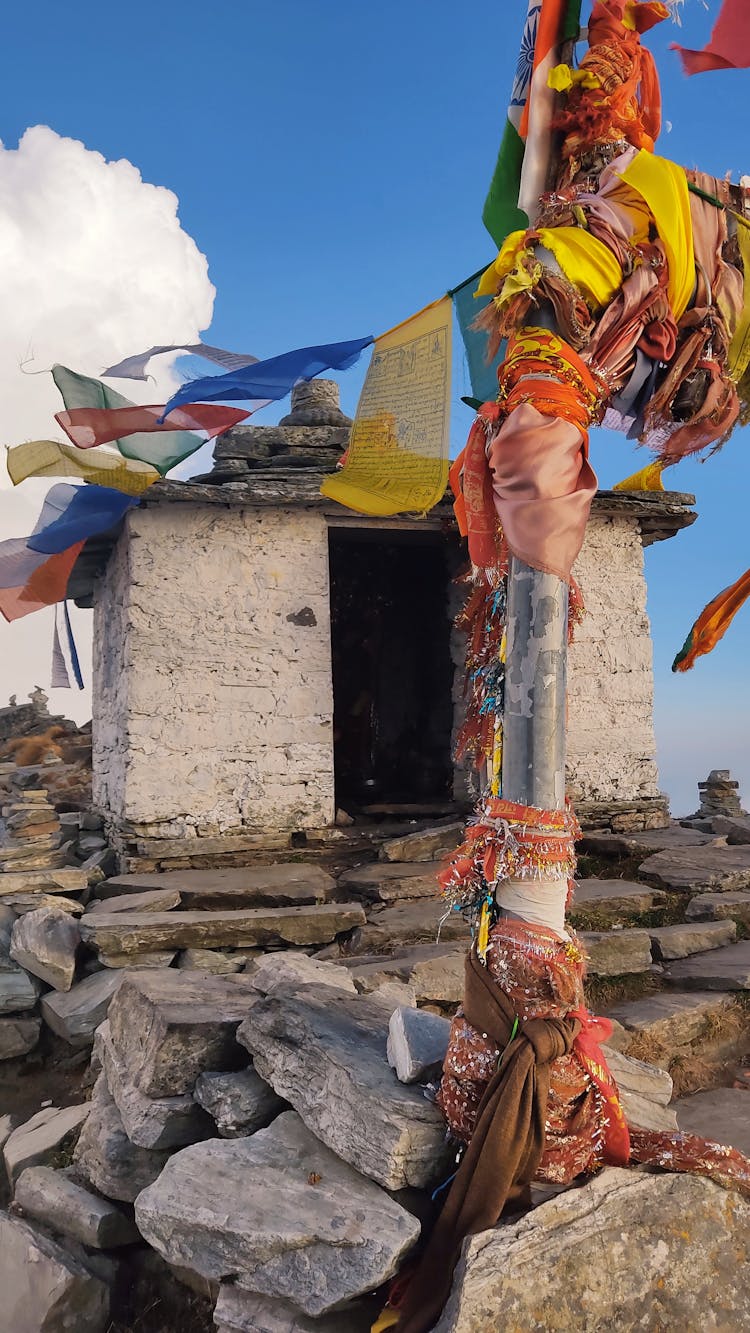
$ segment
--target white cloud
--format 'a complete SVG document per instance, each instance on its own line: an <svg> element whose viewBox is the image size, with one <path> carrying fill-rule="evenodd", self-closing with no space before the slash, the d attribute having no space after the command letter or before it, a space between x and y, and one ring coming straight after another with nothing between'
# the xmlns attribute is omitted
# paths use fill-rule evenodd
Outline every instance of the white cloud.
<svg viewBox="0 0 750 1333"><path fill-rule="evenodd" d="M144 183L137 168L125 160L109 162L77 141L63 138L46 126L27 129L16 150L0 146L0 444L10 445L32 438L63 438L52 416L63 405L49 375L22 373L48 369L56 361L93 376L121 358L155 344L192 342L210 325L214 296L206 259L178 222L178 199L169 189ZM8 626L0 617L0 706L11 692L23 699L34 684L48 684L53 613L40 612ZM50 482L26 483L12 491L3 464L0 468L0 538L29 532ZM114 385L136 401L162 402L176 385L168 356L153 364L157 383ZM84 720L90 713L89 698L74 691L55 691L49 696L55 709ZM75 620L88 680L90 652L90 614L79 612Z"/></svg>

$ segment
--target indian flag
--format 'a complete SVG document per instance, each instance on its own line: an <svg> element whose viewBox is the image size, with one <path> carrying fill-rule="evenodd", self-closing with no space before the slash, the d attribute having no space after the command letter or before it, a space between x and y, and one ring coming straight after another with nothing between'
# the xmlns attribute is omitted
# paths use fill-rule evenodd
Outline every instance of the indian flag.
<svg viewBox="0 0 750 1333"><path fill-rule="evenodd" d="M550 155L550 130L555 94L548 86L548 74L559 61L561 44L578 36L582 0L529 0L526 19L505 128L497 162L483 211L483 222L499 249L510 232L526 227L533 221L538 199L545 187Z"/></svg>

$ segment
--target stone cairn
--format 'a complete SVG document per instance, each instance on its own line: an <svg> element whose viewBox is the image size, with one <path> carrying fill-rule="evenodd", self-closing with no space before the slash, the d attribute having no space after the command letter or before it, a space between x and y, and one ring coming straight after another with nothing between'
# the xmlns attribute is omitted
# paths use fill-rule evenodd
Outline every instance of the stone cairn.
<svg viewBox="0 0 750 1333"><path fill-rule="evenodd" d="M714 769L709 774L706 780L698 783L700 807L695 817L709 820L717 816L736 817L745 817L748 813L742 809L739 794L739 782L732 779L729 770Z"/></svg>
<svg viewBox="0 0 750 1333"><path fill-rule="evenodd" d="M284 417L277 426L236 426L218 438L214 448L214 466L211 472L193 480L215 484L222 484L247 480L249 472L272 472L296 470L334 471L349 442L351 420L339 408L339 385L332 380L314 379L307 383L298 384L292 389L290 413Z"/></svg>

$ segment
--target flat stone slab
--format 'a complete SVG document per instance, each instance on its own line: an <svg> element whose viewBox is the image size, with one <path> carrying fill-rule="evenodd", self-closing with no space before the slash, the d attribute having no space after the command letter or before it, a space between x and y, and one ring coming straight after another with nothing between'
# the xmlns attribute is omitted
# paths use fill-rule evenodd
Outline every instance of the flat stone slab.
<svg viewBox="0 0 750 1333"><path fill-rule="evenodd" d="M576 911L589 910L615 915L619 913L638 913L648 911L665 904L668 900L667 893L649 886L623 880L584 879L576 882L575 892L569 915L575 917Z"/></svg>
<svg viewBox="0 0 750 1333"><path fill-rule="evenodd" d="M295 989L302 985L310 984L325 985L356 994L356 987L349 971L342 965L315 959L303 954L287 952L263 956L248 974L253 988L264 994L272 994L284 989Z"/></svg>
<svg viewBox="0 0 750 1333"><path fill-rule="evenodd" d="M72 1180L65 1172L47 1167L31 1167L23 1171L16 1184L15 1203L27 1217L31 1217L63 1235L67 1235L94 1249L110 1249L139 1242L139 1234L132 1220L114 1204L93 1194Z"/></svg>
<svg viewBox="0 0 750 1333"><path fill-rule="evenodd" d="M603 1330L692 1330L707 1323L697 1311L715 1312L715 1328L738 1331L750 1327L750 1260L746 1241L750 1224L750 1201L708 1180L685 1174L648 1174L609 1167L580 1188L565 1191L520 1218L469 1239L455 1277L453 1291L432 1333L474 1333L495 1328L497 1312L502 1310L502 1327L517 1333L535 1333L539 1330L574 1330L578 1333L599 1333Z"/></svg>
<svg viewBox="0 0 750 1333"><path fill-rule="evenodd" d="M148 1097L168 1097L191 1092L197 1076L206 1070L226 1071L235 1069L247 1063L244 1052L235 1041L236 1030L257 999L248 977L231 978L175 969L125 974L108 1011L111 1039L125 1078L137 1089Z"/></svg>
<svg viewBox="0 0 750 1333"><path fill-rule="evenodd" d="M369 902L395 903L405 900L423 898L436 899L439 894L437 875L441 867L441 862L425 862L405 863L380 861L344 871L338 881L338 890L348 897Z"/></svg>
<svg viewBox="0 0 750 1333"><path fill-rule="evenodd" d="M408 1006L400 1005L390 1016L387 1046L387 1059L400 1082L407 1084L426 1083L438 1077L441 1073L448 1046L451 1025L449 1020L434 1014Z"/></svg>
<svg viewBox="0 0 750 1333"><path fill-rule="evenodd" d="M117 1107L107 1087L105 1076L101 1073L93 1089L89 1115L74 1150L74 1164L85 1180L109 1199L133 1203L140 1191L157 1179L169 1156L167 1150L149 1150L136 1146L127 1136Z"/></svg>
<svg viewBox="0 0 750 1333"><path fill-rule="evenodd" d="M360 904L334 903L288 908L208 911L143 912L93 913L82 919L80 927L83 940L106 954L112 955L196 947L251 947L287 943L301 945L329 943L338 935L365 923L365 914Z"/></svg>
<svg viewBox="0 0 750 1333"><path fill-rule="evenodd" d="M132 1143L147 1149L171 1149L187 1145L209 1137L213 1131L213 1125L209 1117L189 1093L159 1098L148 1097L130 1082L122 1066L112 1042L109 1022L104 1022L99 1030L98 1053L103 1065L107 1088L116 1105L122 1119L124 1129Z"/></svg>
<svg viewBox="0 0 750 1333"><path fill-rule="evenodd" d="M105 913L111 914L124 911L135 912L162 912L169 911L181 905L181 895L177 889L159 889L135 893L124 893L120 895L94 900L87 909L87 915Z"/></svg>
<svg viewBox="0 0 750 1333"><path fill-rule="evenodd" d="M104 1333L110 1326L109 1288L75 1257L41 1231L19 1218L0 1212L0 1284L3 1326L10 1333L85 1333Z"/></svg>
<svg viewBox="0 0 750 1333"><path fill-rule="evenodd" d="M750 940L743 940L724 948L696 955L690 958L674 961L664 974L670 984L689 989L730 991L741 990L750 990Z"/></svg>
<svg viewBox="0 0 750 1333"><path fill-rule="evenodd" d="M654 957L659 960L672 960L686 957L709 950L719 948L734 942L737 933L736 924L731 919L706 922L697 922L653 928L649 928L648 932L651 940Z"/></svg>
<svg viewBox="0 0 750 1333"><path fill-rule="evenodd" d="M99 957L99 963L106 968L116 970L163 970L169 968L177 956L177 951L171 950L164 951L160 950L129 953L108 953L100 950Z"/></svg>
<svg viewBox="0 0 750 1333"><path fill-rule="evenodd" d="M750 816L729 816L717 815L712 818L712 825L714 830L718 835L725 836L729 845L745 845L750 844Z"/></svg>
<svg viewBox="0 0 750 1333"><path fill-rule="evenodd" d="M0 1015L14 1014L34 1008L37 1002L41 988L35 978L31 977L21 965L5 962L0 958Z"/></svg>
<svg viewBox="0 0 750 1333"><path fill-rule="evenodd" d="M617 1085L625 1117L629 1124L646 1130L677 1130L677 1121L673 1106L669 1105L674 1084L668 1072L630 1056L608 1046L606 1056L608 1065Z"/></svg>
<svg viewBox="0 0 750 1333"><path fill-rule="evenodd" d="M584 833L580 846L584 852L613 857L628 857L644 851L679 850L705 846L715 841L716 834L702 832L676 824L670 824L667 828L629 833L614 833L594 831Z"/></svg>
<svg viewBox="0 0 750 1333"><path fill-rule="evenodd" d="M169 871L164 873L120 875L109 879L97 888L97 897L104 899L123 894L135 894L147 890L169 890L178 892L185 908L238 908L244 905L255 907L291 907L328 902L332 897L336 887L334 878L319 866L291 863L282 863L276 865L231 869Z"/></svg>
<svg viewBox="0 0 750 1333"><path fill-rule="evenodd" d="M615 976L647 972L651 966L651 946L648 932L641 929L625 929L609 932L580 932L578 937L586 952L588 974L595 976Z"/></svg>
<svg viewBox="0 0 750 1333"><path fill-rule="evenodd" d="M668 889L695 893L701 891L729 892L750 888L750 847L732 847L714 843L706 846L660 852L644 861L639 868L639 873L649 880Z"/></svg>
<svg viewBox="0 0 750 1333"><path fill-rule="evenodd" d="M122 981L122 974L118 972L100 971L77 983L68 992L51 992L43 997L41 1005L42 1017L51 1030L75 1047L84 1047L92 1044L95 1030L106 1019L111 999Z"/></svg>
<svg viewBox="0 0 750 1333"><path fill-rule="evenodd" d="M465 821L454 821L449 823L422 829L390 839L381 845L379 855L382 860L396 862L438 861L459 846L465 836Z"/></svg>
<svg viewBox="0 0 750 1333"><path fill-rule="evenodd" d="M358 990L365 994L373 991L385 982L394 980L413 986L418 1002L456 1004L462 1001L467 950L466 944L415 945L392 956L367 956L360 958L346 958L342 960L349 969Z"/></svg>
<svg viewBox="0 0 750 1333"><path fill-rule="evenodd" d="M391 1277L419 1234L419 1222L378 1187L359 1175L320 1143L293 1112L288 1112L248 1139L215 1140L183 1150L168 1162L158 1181L138 1195L135 1220L142 1235L168 1262L182 1264L212 1281L233 1277L260 1294L289 1301L311 1316L318 1316L364 1292L372 1290Z"/></svg>
<svg viewBox="0 0 750 1333"><path fill-rule="evenodd" d="M37 1017L20 1014L13 1014L5 1017L0 1017L0 1061L17 1058L27 1054L35 1048L39 1042L41 1029L41 1020Z"/></svg>
<svg viewBox="0 0 750 1333"><path fill-rule="evenodd" d="M13 1186L18 1177L27 1167L45 1164L58 1152L62 1144L81 1129L89 1114L90 1107L87 1103L60 1109L51 1107L40 1110L26 1122L12 1131L3 1148L4 1161L9 1182Z"/></svg>
<svg viewBox="0 0 750 1333"><path fill-rule="evenodd" d="M306 986L295 992L285 992L259 999L238 1032L238 1038L253 1055L256 1071L298 1111L307 1126L343 1160L392 1191L408 1185L424 1188L439 1179L448 1162L444 1123L438 1109L425 1099L420 1089L399 1084L387 1062L386 1053L390 1008L370 997L347 995L325 986Z"/></svg>
<svg viewBox="0 0 750 1333"><path fill-rule="evenodd" d="M3 899L3 903L13 910L17 917L44 907L54 908L74 916L81 916L84 911L83 904L62 894L52 895L45 892L38 893L27 893L9 894Z"/></svg>
<svg viewBox="0 0 750 1333"><path fill-rule="evenodd" d="M358 929L353 937L351 947L353 953L381 953L387 951L402 950L412 944L447 942L458 940L470 941L470 928L459 913L449 912L445 900L433 896L433 900L403 902L373 910L369 915L367 924Z"/></svg>
<svg viewBox="0 0 750 1333"><path fill-rule="evenodd" d="M177 968L207 972L219 975L229 975L239 973L245 970L247 961L254 957L254 951L239 951L235 954L227 951L196 948L184 950L179 955L177 961Z"/></svg>
<svg viewBox="0 0 750 1333"><path fill-rule="evenodd" d="M747 1090L723 1087L699 1092L677 1100L674 1105L680 1128L683 1132L697 1134L714 1142L732 1146L750 1157L750 1098Z"/></svg>
<svg viewBox="0 0 750 1333"><path fill-rule="evenodd" d="M750 925L750 892L720 893L709 893L699 894L687 904L686 915L689 920L732 920Z"/></svg>
<svg viewBox="0 0 750 1333"><path fill-rule="evenodd" d="M12 958L35 976L46 982L56 990L67 991L72 985L75 973L76 955L81 939L78 922L68 914L52 907L44 907L20 917L13 928L10 952Z"/></svg>
<svg viewBox="0 0 750 1333"><path fill-rule="evenodd" d="M199 1075L195 1087L195 1100L214 1120L220 1137L226 1138L245 1137L269 1125L288 1105L252 1067L231 1073L207 1072Z"/></svg>
<svg viewBox="0 0 750 1333"><path fill-rule="evenodd" d="M617 1005L610 1009L607 1016L617 1021L629 1031L653 1037L667 1048L679 1047L689 1044L699 1038L705 1030L707 1020L721 1013L729 1003L726 996L712 992L695 991L688 993L661 992L644 999Z"/></svg>

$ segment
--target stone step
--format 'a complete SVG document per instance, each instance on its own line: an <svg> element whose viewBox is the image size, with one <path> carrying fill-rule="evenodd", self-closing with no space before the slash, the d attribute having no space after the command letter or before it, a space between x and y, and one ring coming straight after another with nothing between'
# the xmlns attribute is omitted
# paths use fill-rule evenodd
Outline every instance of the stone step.
<svg viewBox="0 0 750 1333"><path fill-rule="evenodd" d="M729 845L737 845L750 844L750 816L737 816L733 817L718 815L712 818L712 826L717 835L725 836Z"/></svg>
<svg viewBox="0 0 750 1333"><path fill-rule="evenodd" d="M130 954L196 947L207 948L229 946L241 948L286 943L301 945L330 943L337 935L365 925L365 913L358 903L332 903L290 908L201 911L90 913L80 921L81 936L85 942L109 955Z"/></svg>
<svg viewBox="0 0 750 1333"><path fill-rule="evenodd" d="M737 932L736 924L730 920L686 923L649 929L654 956L657 960L664 961L683 958L730 944L735 941Z"/></svg>
<svg viewBox="0 0 750 1333"><path fill-rule="evenodd" d="M463 840L465 832L465 821L454 821L449 823L422 829L390 839L382 844L379 855L382 860L394 862L424 862L438 860L455 849Z"/></svg>
<svg viewBox="0 0 750 1333"><path fill-rule="evenodd" d="M678 891L689 892L707 891L728 892L750 888L750 846L732 847L722 844L714 843L706 846L660 852L644 861L639 868L639 874L659 886Z"/></svg>
<svg viewBox="0 0 750 1333"><path fill-rule="evenodd" d="M177 891L185 908L239 908L244 905L258 907L289 907L328 902L333 897L336 885L333 877L318 866L292 863L232 869L166 871L162 873L118 875L107 880L97 888L97 897L104 899L130 893L135 894L150 890L164 890Z"/></svg>
<svg viewBox="0 0 750 1333"><path fill-rule="evenodd" d="M587 972L589 976L618 976L648 972L652 963L649 933L641 929L624 929L610 932L580 932L578 937L585 951L587 959Z"/></svg>
<svg viewBox="0 0 750 1333"><path fill-rule="evenodd" d="M95 1029L106 1019L110 1002L122 979L122 973L104 970L88 977L76 984L67 992L51 992L43 997L41 1007L42 1017L50 1029L74 1047L84 1047L93 1044Z"/></svg>
<svg viewBox="0 0 750 1333"><path fill-rule="evenodd" d="M139 893L125 893L121 895L94 900L87 909L87 915L107 913L112 914L124 911L137 912L165 912L180 906L182 901L179 891L175 889L156 889Z"/></svg>
<svg viewBox="0 0 750 1333"><path fill-rule="evenodd" d="M388 904L412 899L425 898L435 899L438 894L437 875L442 866L440 861L425 861L409 863L380 861L343 872L338 881L338 892L345 893L347 897Z"/></svg>
<svg viewBox="0 0 750 1333"><path fill-rule="evenodd" d="M728 991L750 990L750 940L743 940L737 943L671 963L664 973L667 983L689 989Z"/></svg>
<svg viewBox="0 0 750 1333"><path fill-rule="evenodd" d="M746 1155L750 1155L750 1099L746 1090L723 1087L699 1092L677 1100L674 1104L680 1128L683 1132L697 1134L712 1141L730 1145Z"/></svg>
<svg viewBox="0 0 750 1333"><path fill-rule="evenodd" d="M690 920L724 920L729 919L750 926L750 892L738 892L736 893L707 893L698 895L689 902L686 909L686 917Z"/></svg>
<svg viewBox="0 0 750 1333"><path fill-rule="evenodd" d="M581 852L616 858L632 856L644 851L658 852L664 850L677 850L701 847L715 841L716 835L682 827L678 824L671 824L665 828L632 833L586 832L578 846Z"/></svg>
<svg viewBox="0 0 750 1333"><path fill-rule="evenodd" d="M672 1078L667 1071L645 1062L631 1057L615 1049L607 1048L607 1062L618 1088L626 1118L630 1124L642 1129L667 1130L678 1128L674 1109L669 1105L673 1088Z"/></svg>
<svg viewBox="0 0 750 1333"><path fill-rule="evenodd" d="M645 912L664 905L669 901L668 896L664 891L650 886L625 880L583 879L576 882L574 897L570 910L570 916L574 920L577 913L584 911L595 911L613 916L620 914Z"/></svg>
<svg viewBox="0 0 750 1333"><path fill-rule="evenodd" d="M398 950L413 944L447 942L458 940L470 941L470 930L460 913L448 912L445 900L434 899L414 900L374 909L368 913L367 924L356 931L349 946L352 953L379 953Z"/></svg>
<svg viewBox="0 0 750 1333"><path fill-rule="evenodd" d="M27 1167L50 1163L64 1143L78 1133L88 1116L90 1108L88 1102L60 1109L53 1107L43 1108L27 1121L12 1131L3 1148L3 1155L8 1179L12 1188L18 1177Z"/></svg>
<svg viewBox="0 0 750 1333"><path fill-rule="evenodd" d="M701 1037L709 1020L716 1017L729 1008L733 1002L720 993L695 991L688 993L663 992L635 1001L618 1004L607 1010L607 1016L621 1024L628 1032L649 1037L668 1049L689 1045Z"/></svg>
<svg viewBox="0 0 750 1333"><path fill-rule="evenodd" d="M361 993L369 993L388 981L400 982L413 986L418 1002L456 1005L462 1001L467 947L466 942L450 944L433 944L417 945L391 956L365 956L358 958L341 958Z"/></svg>

